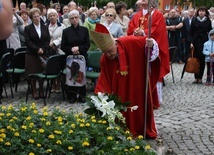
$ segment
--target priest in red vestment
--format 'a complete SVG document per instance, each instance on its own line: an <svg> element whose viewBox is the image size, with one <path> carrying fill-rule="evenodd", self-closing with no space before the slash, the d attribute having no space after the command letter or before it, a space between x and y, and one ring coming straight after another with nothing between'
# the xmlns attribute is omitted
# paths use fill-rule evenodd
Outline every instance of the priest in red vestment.
<svg viewBox="0 0 214 155"><path fill-rule="evenodd" d="M154 105L158 105L158 97L156 89L156 85L160 76L161 66L161 60L159 56L159 52L158 45L154 39L147 39L147 37L129 36L119 38L115 41L109 33L106 27L100 24L96 24L96 27L94 31L90 31L92 38L97 45L104 54L101 58L101 72L95 88L95 93L101 92L103 93L116 94L120 97L123 102L129 101L132 104L129 106L138 106L138 109L132 112L129 109L127 112L123 112L123 114L126 119L126 123L128 127L134 136L143 135L144 131L144 115L146 82L146 61L147 57L146 54L147 50L145 45L151 47L150 54L150 58L149 83L150 87L148 95L146 97L148 97L147 109L146 130L146 135L151 138L156 138L157 132L154 119L154 115L153 111Z"/></svg>
<svg viewBox="0 0 214 155"><path fill-rule="evenodd" d="M159 78L159 81L162 81L162 79L165 75L169 73L170 70L169 65L169 52L168 47L169 49L168 43L167 32L166 27L165 20L162 13L159 10L155 9L155 5L154 0L151 0L151 6L153 7L151 10L152 19L151 32L151 38L154 38L157 42L159 47L160 53L161 62L161 66ZM142 0L142 3L143 9L139 11L134 15L129 23L129 24L127 31L127 35L142 36L148 36L148 19L149 15L148 8L148 0Z"/></svg>

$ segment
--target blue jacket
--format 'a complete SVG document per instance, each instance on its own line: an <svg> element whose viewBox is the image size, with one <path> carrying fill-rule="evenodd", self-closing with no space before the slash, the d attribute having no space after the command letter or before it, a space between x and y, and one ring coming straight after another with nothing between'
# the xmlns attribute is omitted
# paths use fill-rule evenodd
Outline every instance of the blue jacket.
<svg viewBox="0 0 214 155"><path fill-rule="evenodd" d="M214 40L211 40L211 39L210 35L213 34L214 34L214 29L213 29L209 32L208 36L209 40L204 43L203 52L203 53L205 56L205 62L210 62L210 55L209 57L210 53L214 53ZM213 59L212 61L214 61Z"/></svg>

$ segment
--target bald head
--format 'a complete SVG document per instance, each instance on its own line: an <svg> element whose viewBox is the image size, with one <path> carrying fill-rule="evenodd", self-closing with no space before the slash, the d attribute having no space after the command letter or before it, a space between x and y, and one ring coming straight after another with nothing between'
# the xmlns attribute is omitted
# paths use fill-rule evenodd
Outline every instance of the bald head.
<svg viewBox="0 0 214 155"><path fill-rule="evenodd" d="M69 12L70 11L71 11L77 8L77 6L75 2L72 1L68 3Z"/></svg>
<svg viewBox="0 0 214 155"><path fill-rule="evenodd" d="M109 8L111 8L115 9L115 3L113 2L108 2L106 6L107 6L107 10Z"/></svg>

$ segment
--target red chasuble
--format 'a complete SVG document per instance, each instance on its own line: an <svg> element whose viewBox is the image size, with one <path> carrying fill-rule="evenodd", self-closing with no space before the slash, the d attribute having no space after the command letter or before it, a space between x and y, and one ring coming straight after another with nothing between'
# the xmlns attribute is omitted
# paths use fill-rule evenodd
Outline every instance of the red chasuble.
<svg viewBox="0 0 214 155"><path fill-rule="evenodd" d="M130 109L122 114L126 117L126 122L128 127L134 136L143 135L144 123L145 90L146 68L145 42L146 37L127 36L118 39L118 57L112 60L107 57L104 54L101 59L101 73L99 78L95 89L95 93L101 92L106 93L114 93L121 97L123 102L128 101L132 104L130 106L138 105L138 109L132 112ZM152 94L148 95L147 120L146 134L151 138L156 138L157 134L154 118L153 110L153 106L151 103L151 95L153 102L158 104L158 98L156 88L156 84L160 76L160 70L161 66L159 57L150 63L150 78L151 90ZM120 72L126 70L129 72L126 76L120 74Z"/></svg>
<svg viewBox="0 0 214 155"><path fill-rule="evenodd" d="M159 11L154 9L152 15L152 22L151 33L151 37L155 39L158 44L159 48L159 57L161 60L161 67L159 80L162 80L163 77L170 72L169 61L169 53L168 48L169 48L168 44L167 33L166 27L165 20L162 13ZM145 34L148 35L148 14L144 16L143 17L142 11L138 11L133 17L129 24L127 31L127 35L133 35L134 32L136 28L142 28L143 31L144 29Z"/></svg>

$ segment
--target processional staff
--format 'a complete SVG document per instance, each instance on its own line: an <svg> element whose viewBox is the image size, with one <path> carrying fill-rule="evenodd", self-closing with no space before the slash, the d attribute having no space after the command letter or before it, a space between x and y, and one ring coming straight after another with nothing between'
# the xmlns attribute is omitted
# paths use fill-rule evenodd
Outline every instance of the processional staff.
<svg viewBox="0 0 214 155"><path fill-rule="evenodd" d="M147 104L148 100L147 98L148 96L148 90L151 85L150 86L149 77L149 70L150 64L149 66L150 52L151 49L148 45L147 51L146 68L146 72L145 87L145 97L144 104L145 104L144 108L145 106L144 111L144 133L143 135L145 140L146 138L146 134L147 118L147 110L148 102ZM153 0L148 0L148 14L149 12L148 21L148 39L152 38L151 37L151 29L152 23L151 8L151 1ZM150 97L151 95L151 90L150 92Z"/></svg>

